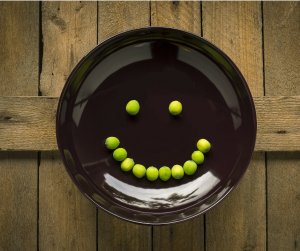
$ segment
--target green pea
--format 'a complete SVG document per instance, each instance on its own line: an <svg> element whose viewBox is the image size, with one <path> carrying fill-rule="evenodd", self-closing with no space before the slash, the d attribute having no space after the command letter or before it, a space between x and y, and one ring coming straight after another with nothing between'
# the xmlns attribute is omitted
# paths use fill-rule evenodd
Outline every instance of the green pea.
<svg viewBox="0 0 300 251"><path fill-rule="evenodd" d="M126 108L127 113L133 116L137 114L138 114L139 110L140 110L140 106L138 101L136 100L131 100L127 103Z"/></svg>
<svg viewBox="0 0 300 251"><path fill-rule="evenodd" d="M172 174L173 178L177 179L181 179L184 175L184 171L182 166L178 165L174 165L171 170L172 172Z"/></svg>
<svg viewBox="0 0 300 251"><path fill-rule="evenodd" d="M109 137L105 140L105 145L107 149L112 150L116 149L119 146L120 142L118 138L113 136Z"/></svg>
<svg viewBox="0 0 300 251"><path fill-rule="evenodd" d="M204 154L200 151L194 151L191 156L192 160L197 164L202 164L204 161Z"/></svg>
<svg viewBox="0 0 300 251"><path fill-rule="evenodd" d="M177 116L175 115L179 115L182 111L182 105L179 101L175 100L176 101L172 101L169 105L169 111L171 114Z"/></svg>
<svg viewBox="0 0 300 251"><path fill-rule="evenodd" d="M165 166L164 166L160 168L159 171L159 176L161 180L166 181L170 179L171 175L171 169L169 167Z"/></svg>
<svg viewBox="0 0 300 251"><path fill-rule="evenodd" d="M185 174L189 175L193 175L197 170L197 164L193 161L191 160L189 160L185 162L183 166L183 167Z"/></svg>
<svg viewBox="0 0 300 251"><path fill-rule="evenodd" d="M149 181L153 181L157 180L159 173L158 169L155 167L151 166L147 168L146 174L147 178Z"/></svg>
<svg viewBox="0 0 300 251"><path fill-rule="evenodd" d="M130 171L130 169L131 171L135 163L133 159L131 158L126 158L126 159L122 161L121 165L121 169L126 172Z"/></svg>
<svg viewBox="0 0 300 251"><path fill-rule="evenodd" d="M198 150L199 150L204 153L206 153L210 151L211 147L211 145L209 141L205 139L200 139L199 141L198 139L197 146Z"/></svg>
<svg viewBox="0 0 300 251"><path fill-rule="evenodd" d="M138 178L142 178L144 177L146 173L146 169L145 166L144 166L140 164L135 164L133 167L132 171L134 175Z"/></svg>
<svg viewBox="0 0 300 251"><path fill-rule="evenodd" d="M127 151L123 148L116 148L118 149L114 150L113 154L113 158L117 161L122 161L126 159L127 157Z"/></svg>

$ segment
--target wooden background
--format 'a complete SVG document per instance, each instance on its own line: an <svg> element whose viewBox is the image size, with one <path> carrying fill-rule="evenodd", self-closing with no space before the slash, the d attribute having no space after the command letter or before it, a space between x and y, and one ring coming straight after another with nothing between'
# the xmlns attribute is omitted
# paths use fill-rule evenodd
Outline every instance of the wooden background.
<svg viewBox="0 0 300 251"><path fill-rule="evenodd" d="M0 96L7 96L0 99L0 149L9 151L0 151L0 250L8 251L29 250L138 250L196 250L245 251L260 250L279 251L300 250L300 121L299 97L287 98L300 95L300 2L145 2L0 2ZM238 187L220 204L204 215L180 224L153 227L133 224L123 221L95 208L75 187L66 173L57 151L39 151L44 147L30 143L32 139L54 137L46 130L35 130L37 124L46 129L50 122L54 123L55 104L49 96L58 97L70 72L83 55L105 39L121 31L150 25L174 27L189 31L204 37L214 43L227 53L239 67L244 75L256 100L271 98L271 107L262 105L259 109L262 113L258 119L268 118L268 124L263 129L275 132L276 137L266 138L260 150L290 150L278 152L255 152L250 167ZM6 98L9 96L45 96L38 109L25 102L26 98ZM273 114L266 109L277 105L277 112ZM24 113L22 107L28 107ZM45 123L43 117L49 118Z"/></svg>

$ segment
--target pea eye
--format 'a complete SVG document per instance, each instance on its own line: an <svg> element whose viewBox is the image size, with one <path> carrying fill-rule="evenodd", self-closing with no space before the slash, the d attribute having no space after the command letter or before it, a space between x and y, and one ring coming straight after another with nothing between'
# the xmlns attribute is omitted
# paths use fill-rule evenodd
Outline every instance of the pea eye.
<svg viewBox="0 0 300 251"><path fill-rule="evenodd" d="M182 111L182 105L179 101L175 100L176 101L172 101L169 105L169 111L171 115L175 116L179 115Z"/></svg>
<svg viewBox="0 0 300 251"><path fill-rule="evenodd" d="M126 108L126 110L128 114L134 116L138 114L140 109L140 105L138 101L136 100L131 100L127 103Z"/></svg>

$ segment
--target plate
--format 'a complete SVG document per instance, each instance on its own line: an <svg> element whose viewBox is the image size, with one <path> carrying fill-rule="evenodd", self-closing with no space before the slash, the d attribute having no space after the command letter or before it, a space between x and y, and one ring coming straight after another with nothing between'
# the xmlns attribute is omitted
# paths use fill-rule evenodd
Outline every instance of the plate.
<svg viewBox="0 0 300 251"><path fill-rule="evenodd" d="M180 30L158 27L148 27L121 33L100 44L84 57L70 74L60 97L57 113L56 129L58 146L68 173L81 192L97 206L116 216L133 222L154 225L174 223L189 219L203 213L221 201L237 184L248 167L254 149L256 134L256 117L254 104L248 87L244 78L233 62L217 47L200 37ZM121 142L120 146L126 148L130 157L147 167L152 165L158 167L166 165L171 167L175 164L182 164L191 157L191 153L196 149L197 139L206 138L212 143L212 149L205 157L205 161L193 176L185 176L180 180L171 179L166 182L159 180L150 183L146 178L138 179L131 173L121 172L120 165L112 158L112 152L107 150L104 145L105 139L110 136L117 136ZM140 102L141 108L137 116L129 116L125 110L126 103L133 98ZM168 105L173 100L180 100L183 106L183 113L177 117L171 116L168 111Z"/></svg>

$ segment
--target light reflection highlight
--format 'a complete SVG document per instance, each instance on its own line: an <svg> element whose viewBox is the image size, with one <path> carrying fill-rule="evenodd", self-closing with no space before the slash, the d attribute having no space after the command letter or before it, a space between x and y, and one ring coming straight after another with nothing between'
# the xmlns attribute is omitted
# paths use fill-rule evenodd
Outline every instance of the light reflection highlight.
<svg viewBox="0 0 300 251"><path fill-rule="evenodd" d="M198 199L198 198L202 198L215 188L220 181L221 180L210 171L209 171L204 174L198 178L190 182L174 187L158 189L136 187L132 185L125 183L106 173L104 176L105 180L105 185L110 187L106 189L113 192L115 199L127 204L133 205L142 208L167 208L179 206L192 202Z"/></svg>

